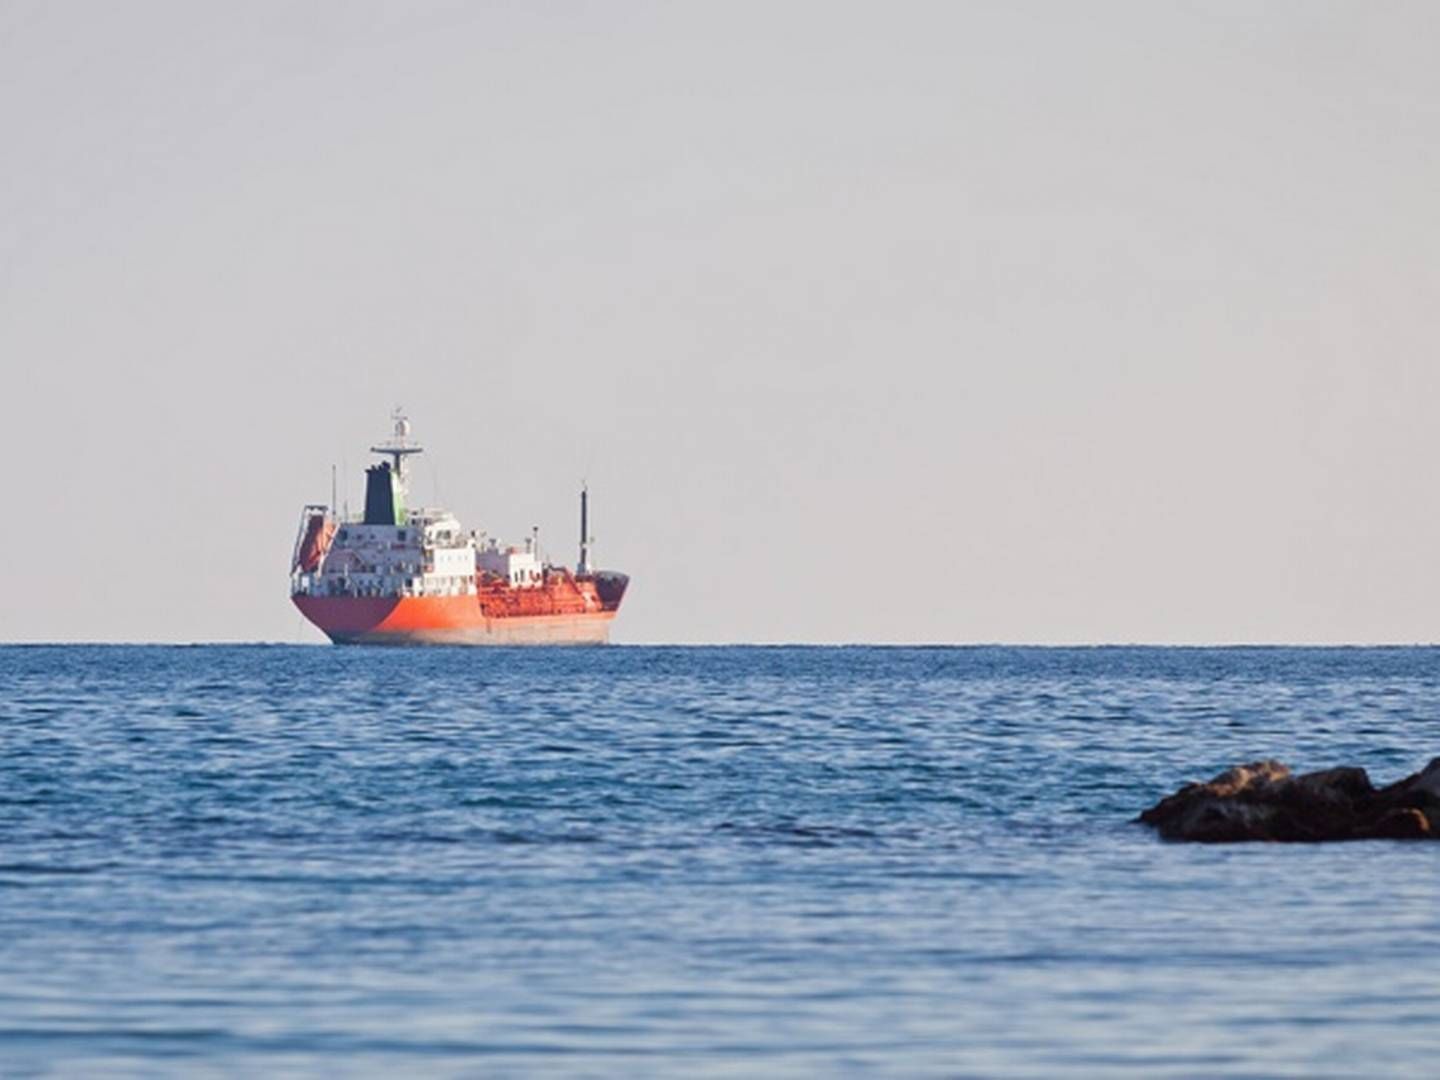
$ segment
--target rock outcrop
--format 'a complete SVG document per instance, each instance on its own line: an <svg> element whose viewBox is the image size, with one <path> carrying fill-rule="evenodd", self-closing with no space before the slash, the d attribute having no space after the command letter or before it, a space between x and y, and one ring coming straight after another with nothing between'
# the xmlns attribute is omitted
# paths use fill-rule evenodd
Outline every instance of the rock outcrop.
<svg viewBox="0 0 1440 1080"><path fill-rule="evenodd" d="M1285 765L1269 760L1234 767L1204 783L1189 783L1139 815L1136 821L1152 826L1167 840L1217 843L1254 841L1303 842L1374 839L1440 839L1440 757L1418 772L1384 788L1375 789L1364 769L1345 766L1296 776Z"/></svg>

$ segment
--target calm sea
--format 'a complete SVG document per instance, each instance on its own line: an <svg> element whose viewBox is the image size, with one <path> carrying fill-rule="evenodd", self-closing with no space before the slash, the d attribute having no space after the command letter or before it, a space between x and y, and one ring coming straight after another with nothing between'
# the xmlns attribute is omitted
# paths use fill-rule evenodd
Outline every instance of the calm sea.
<svg viewBox="0 0 1440 1080"><path fill-rule="evenodd" d="M1265 755L1305 768L1355 762L1388 781L1440 754L1440 650L1142 649L615 648L570 651L375 650L316 647L13 647L0 654L0 1075L793 1076L1430 1075L1440 1050L1440 844L1203 847L1162 844L1128 819L1182 781Z"/></svg>

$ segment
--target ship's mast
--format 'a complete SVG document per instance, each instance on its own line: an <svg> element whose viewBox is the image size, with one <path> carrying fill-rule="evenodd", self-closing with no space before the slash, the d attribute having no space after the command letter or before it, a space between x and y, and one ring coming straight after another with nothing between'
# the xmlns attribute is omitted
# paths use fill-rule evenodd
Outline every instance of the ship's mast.
<svg viewBox="0 0 1440 1080"><path fill-rule="evenodd" d="M588 576L592 573L590 549L593 538L589 536L588 523L588 485L583 485L580 497L580 543L579 562L577 568L577 576Z"/></svg>
<svg viewBox="0 0 1440 1080"><path fill-rule="evenodd" d="M401 406L396 406L391 415L394 426L392 438L384 443L370 448L371 452L392 457L394 472L401 480L405 479L404 461L407 456L424 452L422 447L409 441L411 426Z"/></svg>

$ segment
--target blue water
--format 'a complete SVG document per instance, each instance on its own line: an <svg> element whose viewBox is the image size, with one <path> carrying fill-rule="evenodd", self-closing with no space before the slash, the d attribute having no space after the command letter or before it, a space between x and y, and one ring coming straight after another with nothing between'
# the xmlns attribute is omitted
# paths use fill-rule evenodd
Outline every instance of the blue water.
<svg viewBox="0 0 1440 1080"><path fill-rule="evenodd" d="M20 647L0 649L0 1073L493 1076L1424 1075L1440 1050L1440 844L1204 847L1164 844L1128 819L1177 784L1262 755L1307 768L1355 762L1388 781L1440 754L1440 650L820 649L367 650L320 647Z"/></svg>

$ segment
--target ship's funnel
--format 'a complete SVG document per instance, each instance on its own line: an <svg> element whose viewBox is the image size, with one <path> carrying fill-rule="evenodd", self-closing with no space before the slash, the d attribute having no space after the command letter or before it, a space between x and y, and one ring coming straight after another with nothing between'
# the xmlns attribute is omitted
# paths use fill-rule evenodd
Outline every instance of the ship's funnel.
<svg viewBox="0 0 1440 1080"><path fill-rule="evenodd" d="M398 474L388 462L366 468L367 478L364 525L404 525L406 520L402 489Z"/></svg>

